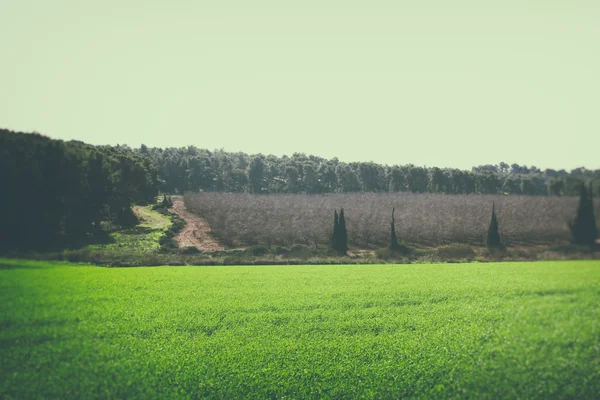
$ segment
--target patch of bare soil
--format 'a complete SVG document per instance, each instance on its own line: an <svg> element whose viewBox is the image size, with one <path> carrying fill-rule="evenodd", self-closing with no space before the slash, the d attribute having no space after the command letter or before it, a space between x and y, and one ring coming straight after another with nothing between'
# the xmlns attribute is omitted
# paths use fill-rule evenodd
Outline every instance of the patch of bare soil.
<svg viewBox="0 0 600 400"><path fill-rule="evenodd" d="M206 221L199 216L192 213L187 210L184 204L183 198L179 197L173 199L173 206L171 210L177 214L186 221L186 225L174 239L178 243L179 247L186 247L191 246L203 251L217 251L225 249L209 234L210 230L210 227Z"/></svg>

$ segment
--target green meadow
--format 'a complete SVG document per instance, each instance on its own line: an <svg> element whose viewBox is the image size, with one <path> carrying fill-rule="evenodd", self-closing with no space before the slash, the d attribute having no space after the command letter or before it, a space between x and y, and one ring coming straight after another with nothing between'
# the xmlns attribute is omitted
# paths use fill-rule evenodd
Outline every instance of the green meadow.
<svg viewBox="0 0 600 400"><path fill-rule="evenodd" d="M600 392L600 261L565 261L522 263L331 266L107 268L69 264L0 260L0 399L54 398L69 399L102 398L264 398L293 399L320 398L491 398L596 398Z"/></svg>

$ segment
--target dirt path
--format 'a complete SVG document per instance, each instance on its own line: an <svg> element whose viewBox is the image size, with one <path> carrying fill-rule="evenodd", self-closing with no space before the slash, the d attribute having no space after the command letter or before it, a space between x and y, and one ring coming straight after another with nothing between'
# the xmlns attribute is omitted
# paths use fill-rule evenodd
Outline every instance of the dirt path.
<svg viewBox="0 0 600 400"><path fill-rule="evenodd" d="M183 219L186 221L186 225L183 229L174 239L179 245L179 247L183 247L192 246L197 248L202 251L216 251L225 249L209 234L210 228L207 222L197 215L188 212L181 197L178 197L173 199L173 204L172 211L179 215Z"/></svg>

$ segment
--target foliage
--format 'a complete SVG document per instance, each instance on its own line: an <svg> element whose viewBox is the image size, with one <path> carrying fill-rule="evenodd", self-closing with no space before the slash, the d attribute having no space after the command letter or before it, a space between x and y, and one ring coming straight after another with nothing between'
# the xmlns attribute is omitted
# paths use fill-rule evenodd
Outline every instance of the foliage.
<svg viewBox="0 0 600 400"><path fill-rule="evenodd" d="M282 255L288 253L289 251L289 249L285 247L281 246L276 246L274 250L274 254L278 255Z"/></svg>
<svg viewBox="0 0 600 400"><path fill-rule="evenodd" d="M168 215L170 216L172 223L160 239L160 253L175 253L178 249L178 244L173 238L185 227L186 223L179 215L173 213ZM189 250L187 254L190 254Z"/></svg>
<svg viewBox="0 0 600 400"><path fill-rule="evenodd" d="M570 227L572 235L572 239L573 243L581 245L594 245L598 235L598 231L594 214L592 185L589 186L589 190L582 184L580 188L580 198L576 216L574 222L570 223Z"/></svg>
<svg viewBox="0 0 600 400"><path fill-rule="evenodd" d="M330 242L330 248L335 251L338 251L339 245L339 237L340 239L339 230L339 217L336 209L334 209L334 221Z"/></svg>
<svg viewBox="0 0 600 400"><path fill-rule="evenodd" d="M173 206L173 204L171 196L167 197L166 194L163 194L163 199L161 203L162 207L167 210Z"/></svg>
<svg viewBox="0 0 600 400"><path fill-rule="evenodd" d="M339 235L337 243L338 247L335 249L342 255L346 255L348 248L348 236L345 219L344 208L342 207L340 211L339 217L338 230L338 235Z"/></svg>
<svg viewBox="0 0 600 400"><path fill-rule="evenodd" d="M311 251L307 246L299 244L292 246L287 254L287 257L292 258L308 259L311 255Z"/></svg>
<svg viewBox="0 0 600 400"><path fill-rule="evenodd" d="M337 210L334 210L334 224L331 237L330 244L330 248L338 254L341 255L345 255L348 249L347 242L348 237L347 232L345 221L344 211L342 207L338 218Z"/></svg>
<svg viewBox="0 0 600 400"><path fill-rule="evenodd" d="M102 229L103 223L109 221L122 226L134 226L137 222L131 210L132 204L152 202L156 195L158 183L157 172L149 159L126 147L94 146L75 141L65 142L48 138L38 134L25 134L0 129L0 179L4 193L0 198L0 247L4 250L18 248L36 249L64 247L84 238L103 235Z"/></svg>
<svg viewBox="0 0 600 400"><path fill-rule="evenodd" d="M462 194L496 194L503 193L523 195L577 195L578 189L576 183L595 179L600 180L600 170L594 171L578 168L571 171L547 169L543 171L535 167L505 164L476 166L469 171L450 168L429 168L412 165L383 165L370 162L341 162L337 158L329 159L297 152L289 156L277 157L272 155L235 153L218 150L214 151L188 146L179 148L148 148L136 150L141 154L150 158L157 167L161 182L160 191L168 193L183 193L187 191L224 192L262 194L308 194L370 192L396 192Z"/></svg>
<svg viewBox="0 0 600 400"><path fill-rule="evenodd" d="M188 267L113 269L0 259L0 335L2 351L0 398L137 398L465 398L465 393L474 398L595 398L600 391L598 332L600 328L600 269L597 262L567 262L429 265L330 266L323 268L301 266L192 268Z"/></svg>
<svg viewBox="0 0 600 400"><path fill-rule="evenodd" d="M251 254L255 256L261 256L267 253L268 253L269 249L267 247L260 245L255 245L248 249Z"/></svg>
<svg viewBox="0 0 600 400"><path fill-rule="evenodd" d="M408 251L407 247L404 244L400 243L396 233L395 224L395 219L394 215L395 211L395 207L393 207L392 214L390 229L390 240L389 247L390 251L394 252L403 253L407 253Z"/></svg>
<svg viewBox="0 0 600 400"><path fill-rule="evenodd" d="M499 249L503 246L499 231L499 227L495 210L495 205L493 204L491 219L487 234L486 240L486 244L488 248L494 248Z"/></svg>

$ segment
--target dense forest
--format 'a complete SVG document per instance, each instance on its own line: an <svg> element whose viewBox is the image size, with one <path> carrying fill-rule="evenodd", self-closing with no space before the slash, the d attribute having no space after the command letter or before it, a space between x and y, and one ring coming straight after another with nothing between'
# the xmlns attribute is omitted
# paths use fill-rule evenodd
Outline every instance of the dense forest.
<svg viewBox="0 0 600 400"><path fill-rule="evenodd" d="M42 248L50 246L59 246L101 233L102 222L110 222L123 226L134 225L137 221L130 207L135 203L154 201L157 194L157 173L150 160L127 148L106 146L93 146L76 141L66 142L47 138L38 134L23 134L0 129L0 178L4 191L0 198L0 248Z"/></svg>
<svg viewBox="0 0 600 400"><path fill-rule="evenodd" d="M227 152L222 150L212 151L191 146L182 148L149 148L143 145L136 152L150 157L158 170L161 192L182 193L188 191L224 192L262 194L306 194L372 192L396 192L462 194L499 194L575 196L579 194L579 183L594 181L595 194L600 194L600 170L593 171L580 168L571 171L547 169L541 170L537 168L503 163L473 167L471 171L447 168L427 167L411 165L383 165L371 162L341 162L337 158L329 159L299 153L281 157Z"/></svg>
<svg viewBox="0 0 600 400"><path fill-rule="evenodd" d="M154 202L158 193L217 192L260 194L314 194L372 192L377 193L498 194L578 196L580 182L598 182L593 185L595 195L600 194L600 170L591 171L581 168L570 171L556 170L504 164L474 167L471 171L409 165L383 165L370 162L345 162L297 153L281 157L228 152L223 150L211 151L190 146L179 148L131 148L127 146L94 146L77 141L54 140L36 133L21 133L0 129L0 176L4 193L0 198L0 247L9 248L27 247L36 248L58 245L100 235L106 223L129 227L137 222L131 208L134 203Z"/></svg>

